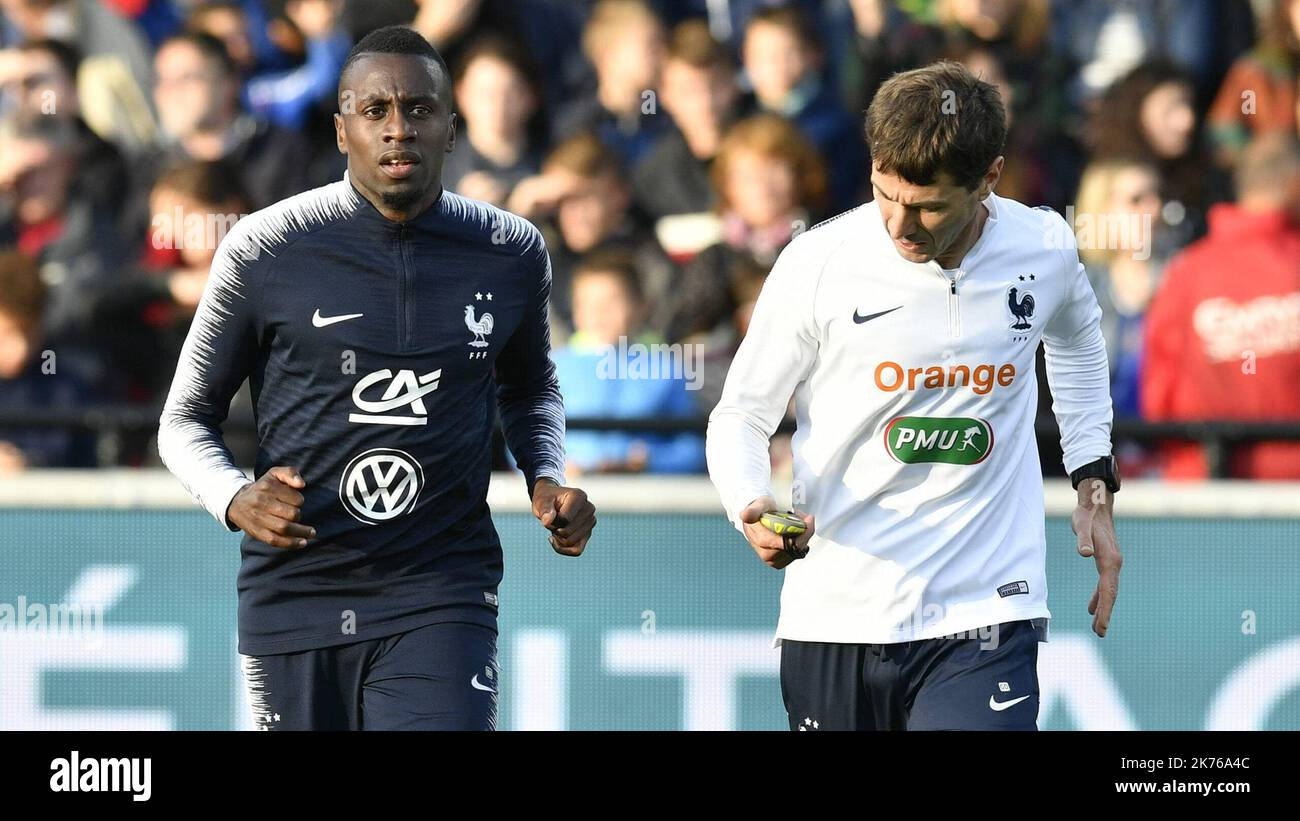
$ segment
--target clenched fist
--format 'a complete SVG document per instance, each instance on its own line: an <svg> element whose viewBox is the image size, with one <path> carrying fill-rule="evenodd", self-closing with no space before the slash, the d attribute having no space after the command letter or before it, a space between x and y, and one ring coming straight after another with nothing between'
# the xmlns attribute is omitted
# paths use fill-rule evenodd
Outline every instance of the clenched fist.
<svg viewBox="0 0 1300 821"><path fill-rule="evenodd" d="M277 466L271 468L256 481L245 486L233 498L227 510L227 520L258 541L280 548L295 549L306 546L308 539L316 536L314 527L299 523L304 497L299 491L305 487L305 482L296 468L287 466Z"/></svg>

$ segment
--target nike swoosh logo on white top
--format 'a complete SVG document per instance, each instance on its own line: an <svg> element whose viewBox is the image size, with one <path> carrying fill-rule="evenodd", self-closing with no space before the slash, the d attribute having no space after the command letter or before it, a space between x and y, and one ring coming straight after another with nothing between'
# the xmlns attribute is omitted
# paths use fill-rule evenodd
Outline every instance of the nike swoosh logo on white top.
<svg viewBox="0 0 1300 821"><path fill-rule="evenodd" d="M478 690L494 693L496 692L492 687L486 686L480 683L478 678L478 674L475 674L471 681L471 685Z"/></svg>
<svg viewBox="0 0 1300 821"><path fill-rule="evenodd" d="M995 711L1003 711L1029 698L1029 694L1006 702L997 702L991 694L989 701L989 708Z"/></svg>
<svg viewBox="0 0 1300 821"><path fill-rule="evenodd" d="M360 313L341 315L330 317L322 317L318 308L312 318L312 324L318 328L324 327L335 323L357 318L361 317L365 314Z"/></svg>

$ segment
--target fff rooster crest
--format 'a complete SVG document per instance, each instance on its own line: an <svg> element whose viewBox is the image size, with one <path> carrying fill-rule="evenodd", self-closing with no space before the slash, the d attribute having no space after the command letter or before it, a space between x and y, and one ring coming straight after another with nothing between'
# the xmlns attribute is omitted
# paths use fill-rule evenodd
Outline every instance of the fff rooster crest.
<svg viewBox="0 0 1300 821"><path fill-rule="evenodd" d="M465 309L465 324L469 331L474 335L474 339L467 344L473 347L485 347L490 343L484 338L492 333L494 325L494 319L492 314L484 312L476 320L473 306L467 305Z"/></svg>
<svg viewBox="0 0 1300 821"><path fill-rule="evenodd" d="M1033 327L1031 323L1035 309L1035 299L1031 292L1018 286L1010 286L1007 291L1007 299L1006 304L1010 315L1013 319L1010 329L1019 332L1028 331Z"/></svg>

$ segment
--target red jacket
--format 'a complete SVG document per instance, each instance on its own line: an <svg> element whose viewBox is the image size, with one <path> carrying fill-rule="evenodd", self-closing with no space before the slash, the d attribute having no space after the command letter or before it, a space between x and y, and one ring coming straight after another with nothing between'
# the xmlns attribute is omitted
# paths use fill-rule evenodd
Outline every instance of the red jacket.
<svg viewBox="0 0 1300 821"><path fill-rule="evenodd" d="M1300 425L1300 228L1283 212L1255 213L1222 203L1209 210L1209 235L1190 246L1172 261L1147 315L1141 390L1142 414L1150 420L1286 420ZM1234 447L1228 473L1235 478L1300 479L1300 443L1262 442ZM1183 443L1167 446L1167 478L1206 478L1207 468L1199 445Z"/></svg>

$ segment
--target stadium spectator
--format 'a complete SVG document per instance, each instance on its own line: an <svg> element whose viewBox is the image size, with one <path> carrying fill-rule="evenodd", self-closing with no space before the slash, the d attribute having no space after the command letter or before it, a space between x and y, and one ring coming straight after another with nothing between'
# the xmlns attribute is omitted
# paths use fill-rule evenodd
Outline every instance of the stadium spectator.
<svg viewBox="0 0 1300 821"><path fill-rule="evenodd" d="M1136 418L1140 414L1139 391L1144 322L1148 305L1160 283L1165 261L1154 249L1161 205L1158 174L1151 166L1141 161L1105 160L1090 164L1083 175L1073 220L1079 254L1102 311L1101 326L1107 349L1114 416Z"/></svg>
<svg viewBox="0 0 1300 821"><path fill-rule="evenodd" d="M645 314L635 260L624 251L589 254L574 270L572 282L574 332L566 345L553 353L557 374L564 391L566 416L573 417L622 418L692 418L699 413L687 384L700 378L691 346L655 346L662 341L653 335L637 334ZM567 467L568 473L697 473L705 467L703 437L693 433L659 434L572 430L566 435Z"/></svg>
<svg viewBox="0 0 1300 821"><path fill-rule="evenodd" d="M557 112L554 134L559 140L579 132L591 131L614 150L626 168L633 168L666 126L660 115L656 98L665 47L665 31L662 23L651 7L642 0L601 0L594 8L583 34L583 50L595 70L598 85L594 93L573 99Z"/></svg>
<svg viewBox="0 0 1300 821"><path fill-rule="evenodd" d="M1143 64L1130 72L1105 94L1090 125L1095 159L1133 158L1145 160L1156 167L1161 177L1161 193L1166 202L1161 217L1170 230L1165 233L1174 251L1205 233L1205 213L1210 206L1230 196L1230 180L1217 169L1204 142L1194 106L1194 88L1189 74L1167 63Z"/></svg>
<svg viewBox="0 0 1300 821"><path fill-rule="evenodd" d="M239 101L239 79L237 68L220 41L207 34L179 34L164 41L156 55L157 83L153 91L165 138L147 162L138 164L143 175L141 190L152 189L152 176L171 163L187 160L213 161L224 160L238 170L240 186L246 191L255 210L306 189L309 150L300 136L244 111Z"/></svg>
<svg viewBox="0 0 1300 821"><path fill-rule="evenodd" d="M675 127L657 139L632 174L634 198L639 209L652 218L709 211L716 203L708 169L720 146L726 128L734 117L740 92L736 79L736 67L729 51L711 35L704 21L689 20L674 28L665 61L660 91L660 103L669 114Z"/></svg>
<svg viewBox="0 0 1300 821"><path fill-rule="evenodd" d="M89 309L84 296L92 289L112 276L123 257L113 216L81 193L77 180L79 137L73 125L65 119L39 115L10 122L0 136L0 247L11 245L39 262L49 292L45 301L44 333L52 343L71 344L84 340L88 331Z"/></svg>
<svg viewBox="0 0 1300 821"><path fill-rule="evenodd" d="M1045 157L1039 147L1038 121L1034 119L1026 120L1018 110L1024 107L1025 86L1012 84L997 53L976 41L958 40L951 43L946 54L947 58L961 63L979 78L995 86L1006 108L1008 129L1007 146L1004 153L1010 160L998 181L997 190L1000 195L1028 204L1056 203L1061 200L1049 191L1050 172Z"/></svg>
<svg viewBox="0 0 1300 821"><path fill-rule="evenodd" d="M1046 50L1050 19L1050 0L937 0L936 16L940 24L962 39L972 40L991 52L1004 67L1007 77L1025 93L1025 88L1037 85L1036 79L1042 76L1042 63Z"/></svg>
<svg viewBox="0 0 1300 821"><path fill-rule="evenodd" d="M880 84L894 73L920 67L934 61L942 54L945 38L941 29L916 19L890 0L831 0L827 5L833 23L829 28L829 46L832 50L832 80L839 91L842 104L851 116L865 111Z"/></svg>
<svg viewBox="0 0 1300 821"><path fill-rule="evenodd" d="M284 15L285 2L269 4L261 0L199 0L189 10L184 27L185 31L209 34L220 39L239 68L241 77L250 77L259 73L286 70L300 62L306 47L303 35ZM343 18L356 18L363 7L349 0L344 0ZM377 8L389 5L376 3Z"/></svg>
<svg viewBox="0 0 1300 821"><path fill-rule="evenodd" d="M42 409L75 410L85 405L89 396L79 379L61 367L57 352L40 349L44 341L40 326L46 292L35 261L13 250L0 251L0 406L36 414ZM93 453L85 436L58 427L0 428L0 475L15 473L30 467L79 467L94 465Z"/></svg>
<svg viewBox="0 0 1300 821"><path fill-rule="evenodd" d="M1007 108L1009 127L1006 164L997 192L1031 205L1046 204L1059 211L1066 208L1087 159L1077 137L1083 123L1068 95L1068 79L1073 68L1067 59L1049 49L1050 11L1048 0L996 0L989 2L946 0L937 4L936 14L948 37L944 56L964 63L997 86Z"/></svg>
<svg viewBox="0 0 1300 821"><path fill-rule="evenodd" d="M701 416L707 416L720 399L727 371L734 356L747 332L753 309L769 270L747 255L737 255L729 275L731 303L736 306L727 321L720 323L704 341L703 366L699 389L694 392L697 410Z"/></svg>
<svg viewBox="0 0 1300 821"><path fill-rule="evenodd" d="M247 210L246 200L231 169L219 162L189 161L168 169L158 178L150 195L150 230L137 261L128 271L94 296L94 330L100 348L107 357L117 382L113 393L137 404L160 406L207 279L218 243Z"/></svg>
<svg viewBox="0 0 1300 821"><path fill-rule="evenodd" d="M339 72L351 46L351 40L340 25L338 0L289 0L285 5L285 13L304 38L304 61L302 65L284 70L264 73L248 78L243 89L243 98L248 110L278 126L289 129L301 129L308 115L322 103L334 104ZM240 63L232 56L237 68Z"/></svg>
<svg viewBox="0 0 1300 821"><path fill-rule="evenodd" d="M571 0L414 0L419 10L409 25L437 47L450 67L463 63L465 50L484 35L493 34L524 44L541 72L537 76L539 86L545 93L544 109L554 111L563 103L574 98L578 89L591 84L591 68L581 49L583 24L591 0L576 3ZM357 38L383 23L376 18L361 30L354 32ZM365 15L358 2L349 8L354 19Z"/></svg>
<svg viewBox="0 0 1300 821"><path fill-rule="evenodd" d="M508 209L539 224L543 228L552 262L552 307L558 319L571 326L570 297L570 276L580 257L598 248L621 247L634 255L641 280L642 291L652 311L662 304L674 270L654 236L630 215L631 191L616 154L592 133L580 133L559 144L546 158L541 174L519 182L508 203Z"/></svg>
<svg viewBox="0 0 1300 821"><path fill-rule="evenodd" d="M221 40L241 76L251 77L258 70L259 58L255 45L255 26L247 11L248 4L235 0L209 0L193 7L186 20L186 29L191 32L208 34ZM263 47L269 46L269 37ZM250 5L261 7L256 2ZM264 28L260 33L265 37Z"/></svg>
<svg viewBox="0 0 1300 821"><path fill-rule="evenodd" d="M444 184L456 193L504 207L516 185L539 171L542 142L546 137L540 114L541 91L538 85L539 71L520 47L500 35L485 35L467 48L454 78L456 104L459 115L456 149L445 158L443 169Z"/></svg>
<svg viewBox="0 0 1300 821"><path fill-rule="evenodd" d="M752 17L764 8L780 5L796 5L810 17L815 17L825 4L824 0L726 0L722 3L715 0L657 0L656 4L667 21L674 26L689 18L698 18L706 20L711 32L716 39L728 45L731 50L737 54L741 51L743 36Z"/></svg>
<svg viewBox="0 0 1300 821"><path fill-rule="evenodd" d="M120 151L93 131L82 117L76 79L80 57L73 47L59 41L46 39L28 41L13 49L0 52L0 88L12 96L12 113L21 117L51 116L67 121L76 132L77 177L80 192L99 206L117 205L128 186L129 176L126 164Z"/></svg>
<svg viewBox="0 0 1300 821"><path fill-rule="evenodd" d="M826 169L818 152L797 127L777 114L759 114L738 123L729 130L712 169L712 179L718 196L722 239L699 253L684 268L656 325L667 329L667 337L675 342L710 333L721 323L729 321L737 307L733 299L732 272L746 269L737 259L746 255L766 270L797 231L809 227L816 214L820 214L826 198Z"/></svg>
<svg viewBox="0 0 1300 821"><path fill-rule="evenodd" d="M71 44L82 57L78 80L83 108L82 115L96 132L130 153L142 150L155 138L155 124L146 93L152 84L148 45L138 28L96 0L0 0L0 45L15 45L24 40L55 39Z"/></svg>
<svg viewBox="0 0 1300 821"><path fill-rule="evenodd" d="M752 17L745 31L743 54L743 64L759 109L787 117L805 133L835 172L830 178L830 205L833 211L840 211L861 203L866 198L862 190L867 160L867 152L859 119L846 113L821 77L823 55L815 29L807 16L795 7L774 7L761 10Z"/></svg>
<svg viewBox="0 0 1300 821"><path fill-rule="evenodd" d="M1232 165L1251 136L1274 131L1295 132L1297 124L1296 109L1300 102L1296 79L1300 76L1300 0L1276 0L1267 23L1262 26L1260 40L1254 48L1234 62L1222 84L1207 116L1209 135L1220 163L1226 167Z"/></svg>
<svg viewBox="0 0 1300 821"><path fill-rule="evenodd" d="M1239 198L1235 204L1218 204L1210 211L1210 235L1190 246L1170 263L1166 277L1149 311L1142 391L1143 414L1152 420L1300 420L1300 268L1300 156L1293 137L1274 134L1256 138L1243 153L1235 174ZM1227 469L1234 478L1300 480L1300 442L1261 442L1235 446ZM1205 478L1208 474L1207 458L1197 443L1172 443L1166 448L1167 479Z"/></svg>
<svg viewBox="0 0 1300 821"><path fill-rule="evenodd" d="M737 335L748 271L762 271L794 231L865 199L868 162L860 115L885 77L947 56L996 84L1007 103L1010 130L998 193L1059 211L1142 217L1155 200L1131 207L1121 202L1150 165L1159 176L1160 207L1147 262L1111 247L1121 260L1091 259L1087 267L1101 304L1119 415L1135 408L1142 319L1136 284L1158 282L1161 262L1206 231L1206 210L1229 197L1232 166L1249 137L1278 132L1299 134L1300 0L1158 0L1077 0L537 0L0 0L0 240L36 257L48 287L46 339L57 340L61 366L79 369L100 394L147 402L153 390L118 365L131 387L100 383L111 375L98 359L152 349L164 329L137 324L179 311L181 303L132 301L185 265L156 251L126 266L124 253L149 234L154 183L170 169L221 162L248 199L241 213L340 177L343 165L333 126L333 68L345 46L383 24L408 24L438 46L456 72L460 134L442 172L448 189L525 213L545 230L552 250L556 337L572 329L567 279L576 263L597 250L622 249L636 258L649 332L704 341L707 367L724 367ZM731 201L715 184L724 136L754 111L788 116L820 154L825 198L780 195L771 180L810 179L803 156L742 155ZM609 172L589 148L588 127L618 160ZM1115 189L1093 206L1101 171L1120 167L1103 187ZM1049 436L1039 443L1046 465L1056 458Z"/></svg>

